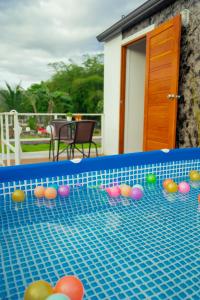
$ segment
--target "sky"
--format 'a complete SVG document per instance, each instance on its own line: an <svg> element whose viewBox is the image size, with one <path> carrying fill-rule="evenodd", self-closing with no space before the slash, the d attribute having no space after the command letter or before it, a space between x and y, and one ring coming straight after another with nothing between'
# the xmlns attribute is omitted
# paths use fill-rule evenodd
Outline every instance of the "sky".
<svg viewBox="0 0 200 300"><path fill-rule="evenodd" d="M96 36L120 19L123 14L124 16L146 1L142 0L0 0L0 87L4 86L6 81L14 86L19 83L25 88L34 83L49 79L53 71L48 67L48 63L62 61L67 62L70 57L79 63L82 55L103 52L103 44L96 41Z"/></svg>

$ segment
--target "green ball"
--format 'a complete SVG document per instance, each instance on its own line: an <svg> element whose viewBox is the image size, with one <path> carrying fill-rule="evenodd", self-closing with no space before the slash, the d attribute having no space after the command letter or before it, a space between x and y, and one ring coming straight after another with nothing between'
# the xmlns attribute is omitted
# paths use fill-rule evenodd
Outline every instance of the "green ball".
<svg viewBox="0 0 200 300"><path fill-rule="evenodd" d="M156 183L156 178L155 174L147 174L146 179L147 183Z"/></svg>

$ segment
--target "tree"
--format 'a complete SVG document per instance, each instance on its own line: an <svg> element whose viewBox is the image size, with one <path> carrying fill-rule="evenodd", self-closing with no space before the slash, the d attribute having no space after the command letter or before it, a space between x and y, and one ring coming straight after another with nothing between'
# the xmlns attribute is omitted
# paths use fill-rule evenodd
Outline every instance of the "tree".
<svg viewBox="0 0 200 300"><path fill-rule="evenodd" d="M103 111L103 74L104 70L103 61L103 54L99 54L93 56L85 55L81 64L78 64L71 60L67 64L63 62L56 62L48 65L53 69L53 73L50 79L44 82L33 84L27 89L25 90L21 88L20 84L13 88L6 82L6 89L0 89L0 97L1 111L6 111L14 109L20 112L49 113L53 112L64 113L70 112L79 113L99 113Z"/></svg>
<svg viewBox="0 0 200 300"><path fill-rule="evenodd" d="M24 92L20 85L21 84L16 85L15 87L11 87L11 85L6 82L6 89L1 89L0 92L0 98L3 105L5 109L9 111L11 110L22 111L22 104L24 96Z"/></svg>

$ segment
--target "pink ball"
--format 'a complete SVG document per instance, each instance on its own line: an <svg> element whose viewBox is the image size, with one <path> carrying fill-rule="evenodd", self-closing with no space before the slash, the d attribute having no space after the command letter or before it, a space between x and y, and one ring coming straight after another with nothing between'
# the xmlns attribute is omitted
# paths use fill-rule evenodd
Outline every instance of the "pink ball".
<svg viewBox="0 0 200 300"><path fill-rule="evenodd" d="M119 187L120 186L113 186L115 187L106 188L106 190L110 197L116 197L120 196L121 191Z"/></svg>
<svg viewBox="0 0 200 300"><path fill-rule="evenodd" d="M64 186L59 186L58 190L58 194L63 197L65 197L69 195L70 191L70 187L66 185L62 185Z"/></svg>
<svg viewBox="0 0 200 300"><path fill-rule="evenodd" d="M179 192L185 194L189 192L190 190L190 185L186 182L182 181L184 182L179 183L178 188Z"/></svg>
<svg viewBox="0 0 200 300"><path fill-rule="evenodd" d="M132 188L130 195L131 198L135 200L140 200L143 196L143 192L140 188L134 187L136 188Z"/></svg>

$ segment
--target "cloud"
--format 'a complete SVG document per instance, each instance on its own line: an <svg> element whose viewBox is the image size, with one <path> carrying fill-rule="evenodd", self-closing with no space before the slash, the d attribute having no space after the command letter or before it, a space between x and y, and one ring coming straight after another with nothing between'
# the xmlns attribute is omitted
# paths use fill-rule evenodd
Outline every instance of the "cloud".
<svg viewBox="0 0 200 300"><path fill-rule="evenodd" d="M96 36L119 19L122 15L126 14L145 1L143 0L132 1L128 0L103 0L99 1L95 0L29 0L0 0L0 38L1 42L0 53L0 85L7 81L14 85L21 81L23 86L26 87L35 82L48 79L51 75L51 71L47 66L48 63L62 60L67 62L69 58L79 57L86 53L95 53L103 50L103 45L97 42Z"/></svg>

